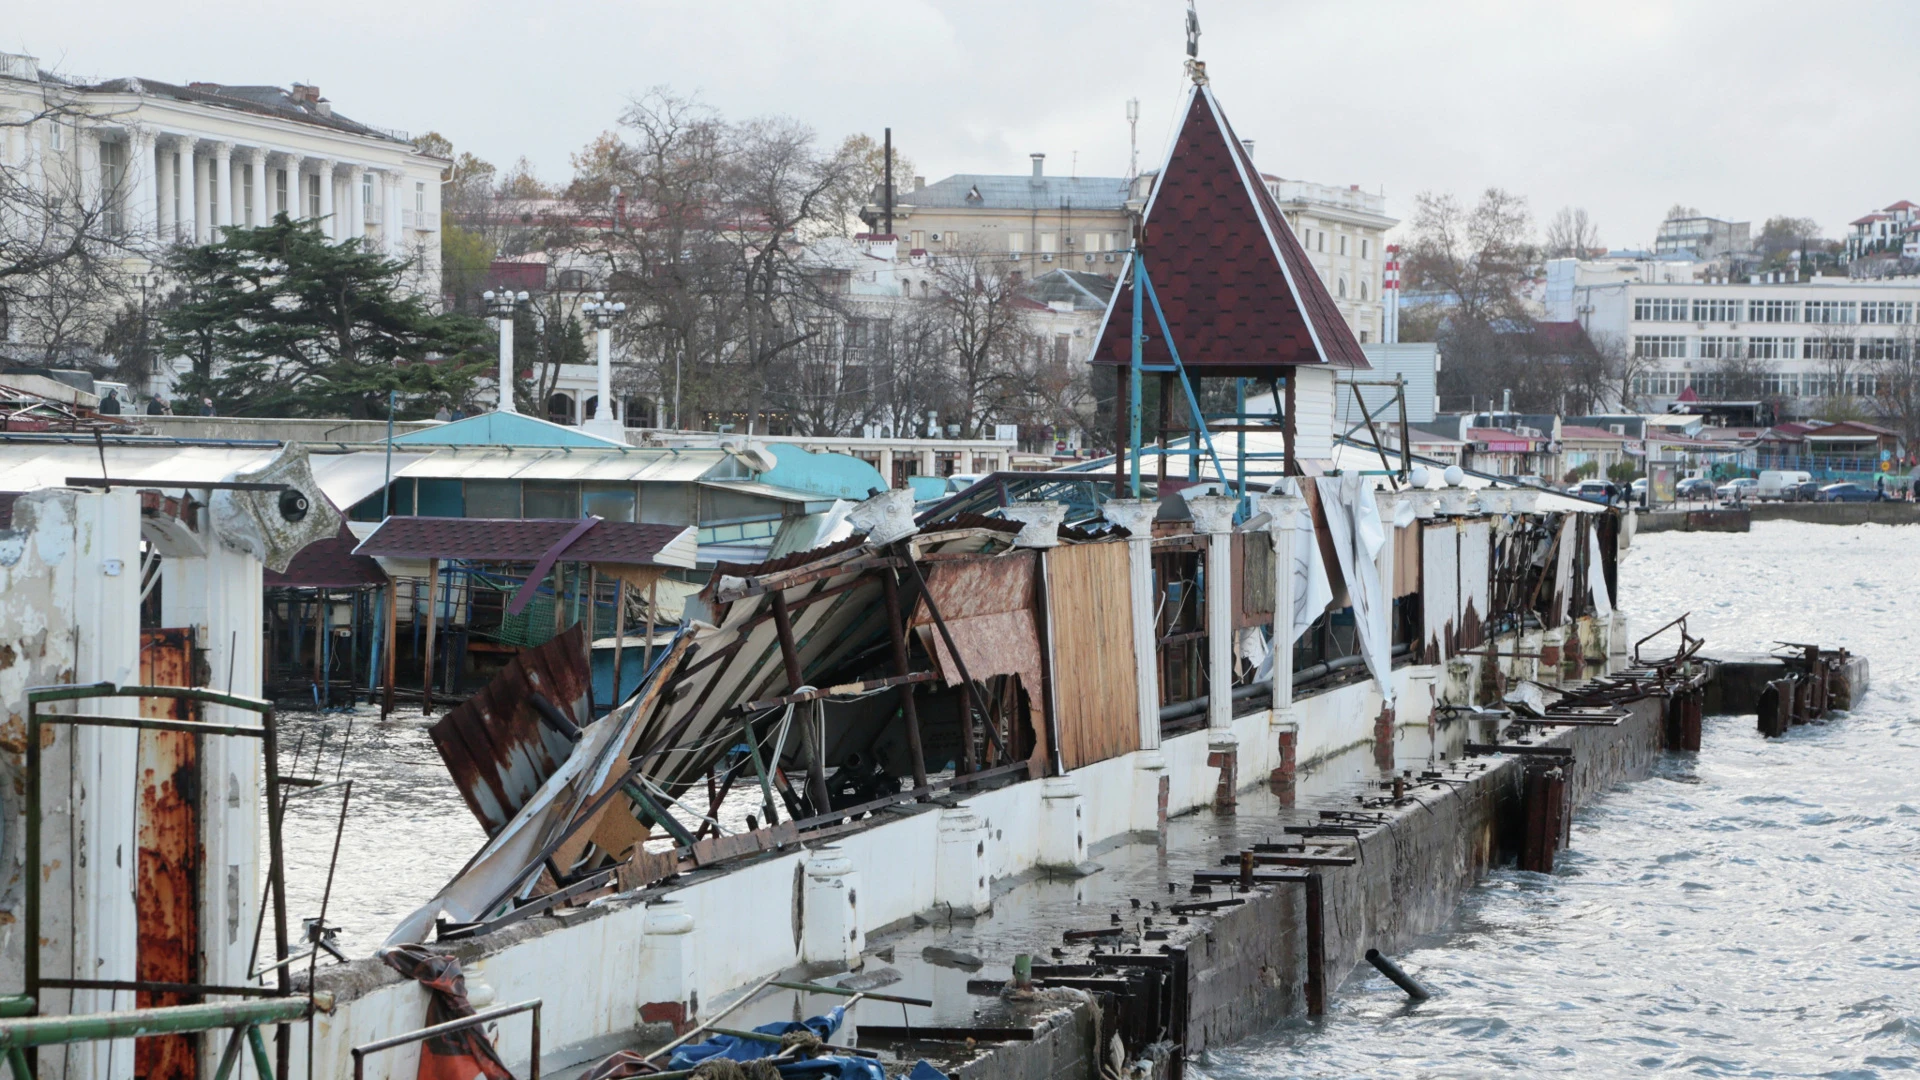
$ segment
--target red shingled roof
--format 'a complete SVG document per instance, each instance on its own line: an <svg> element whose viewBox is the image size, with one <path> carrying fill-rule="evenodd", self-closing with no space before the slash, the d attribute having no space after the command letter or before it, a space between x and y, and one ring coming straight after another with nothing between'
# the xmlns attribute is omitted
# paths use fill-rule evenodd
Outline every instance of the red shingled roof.
<svg viewBox="0 0 1920 1080"><path fill-rule="evenodd" d="M1370 367L1358 343L1207 87L1192 91L1182 129L1158 178L1143 219L1139 248L1184 365L1197 374L1257 376L1272 374L1275 367L1317 364L1362 369ZM1129 363L1132 295L1125 274L1108 309L1094 363ZM1150 309L1145 316L1144 362L1164 365L1172 360Z"/></svg>
<svg viewBox="0 0 1920 1080"><path fill-rule="evenodd" d="M1903 199L1885 208L1886 211L1890 212L1913 208L1917 205L1912 202Z"/></svg>
<svg viewBox="0 0 1920 1080"><path fill-rule="evenodd" d="M392 558L425 558L536 562L580 524L582 519L523 519L390 517L356 549L356 554ZM602 521L567 545L561 558L570 562L598 562L635 565L692 565L692 529L682 526ZM682 554L668 549L687 549Z"/></svg>
<svg viewBox="0 0 1920 1080"><path fill-rule="evenodd" d="M388 578L374 558L354 554L358 542L344 521L335 536L312 543L294 555L284 573L276 573L269 568L262 571L264 587L353 588L386 584Z"/></svg>

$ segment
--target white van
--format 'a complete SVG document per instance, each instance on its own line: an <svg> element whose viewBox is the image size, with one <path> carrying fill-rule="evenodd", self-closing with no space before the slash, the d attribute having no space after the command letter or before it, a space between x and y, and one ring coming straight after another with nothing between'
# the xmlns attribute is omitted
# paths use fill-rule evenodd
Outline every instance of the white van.
<svg viewBox="0 0 1920 1080"><path fill-rule="evenodd" d="M1762 471L1758 478L1758 486L1755 496L1760 499L1780 500L1793 498L1798 485L1811 481L1811 474L1805 471L1782 470L1782 471Z"/></svg>

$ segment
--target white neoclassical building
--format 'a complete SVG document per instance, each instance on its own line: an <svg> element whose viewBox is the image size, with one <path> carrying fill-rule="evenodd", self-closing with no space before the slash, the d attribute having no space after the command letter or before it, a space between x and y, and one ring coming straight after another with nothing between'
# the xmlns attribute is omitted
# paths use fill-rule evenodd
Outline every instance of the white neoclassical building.
<svg viewBox="0 0 1920 1080"><path fill-rule="evenodd" d="M181 85L133 77L90 82L43 70L34 57L0 53L0 116L6 117L0 163L33 183L71 186L78 198L107 201L112 227L124 234L130 249L155 254L168 243L209 243L224 226L268 224L276 213L317 219L334 239L360 237L384 253L417 260L419 289L437 292L439 259L439 183L443 160L416 152L407 134L340 116L316 86L242 86L197 82Z"/></svg>

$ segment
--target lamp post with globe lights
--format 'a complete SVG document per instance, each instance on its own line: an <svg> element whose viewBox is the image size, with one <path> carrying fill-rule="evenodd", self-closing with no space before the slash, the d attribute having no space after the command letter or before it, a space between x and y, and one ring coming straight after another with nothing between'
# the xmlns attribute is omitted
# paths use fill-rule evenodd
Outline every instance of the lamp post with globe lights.
<svg viewBox="0 0 1920 1080"><path fill-rule="evenodd" d="M499 395L497 411L511 413L516 412L513 391L513 344L515 317L518 306L529 302L529 294L523 290L517 293L510 290L495 291L487 290L481 295L488 315L498 320L500 336L499 353Z"/></svg>
<svg viewBox="0 0 1920 1080"><path fill-rule="evenodd" d="M593 299L583 304L581 310L597 331L597 405L594 416L582 425L591 432L616 441L625 442L619 419L615 417L612 402L610 345L611 326L627 309L623 302L607 301L604 293L596 293Z"/></svg>

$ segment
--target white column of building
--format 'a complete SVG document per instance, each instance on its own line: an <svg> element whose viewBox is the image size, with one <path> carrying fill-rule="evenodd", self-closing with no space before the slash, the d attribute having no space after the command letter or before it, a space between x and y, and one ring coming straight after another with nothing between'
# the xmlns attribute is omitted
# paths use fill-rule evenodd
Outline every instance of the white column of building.
<svg viewBox="0 0 1920 1080"><path fill-rule="evenodd" d="M209 165L209 193L213 206L213 219L211 223L217 230L210 235L216 242L228 227L233 224L232 175L232 144L225 142L214 142L212 146L212 153Z"/></svg>
<svg viewBox="0 0 1920 1080"><path fill-rule="evenodd" d="M1128 531L1129 581L1130 607L1132 619L1140 747L1144 749L1158 749L1160 745L1158 655L1152 575L1152 522L1159 509L1158 499L1113 499L1104 504L1102 511L1106 520Z"/></svg>
<svg viewBox="0 0 1920 1080"><path fill-rule="evenodd" d="M259 227L270 222L273 216L270 206L271 194L268 185L268 165L269 151L264 148L255 147L249 151L253 179L254 199L249 224Z"/></svg>
<svg viewBox="0 0 1920 1080"><path fill-rule="evenodd" d="M1232 718L1233 607L1234 603L1232 553L1233 518L1240 501L1237 497L1228 495L1194 496L1186 500L1193 517L1195 531L1207 537L1205 572L1205 620L1208 642L1209 699L1208 726L1216 733L1229 732Z"/></svg>
<svg viewBox="0 0 1920 1080"><path fill-rule="evenodd" d="M26 163L26 137L25 120L33 114L24 110L19 110L12 115L12 121L5 130L4 161L10 167L18 168Z"/></svg>
<svg viewBox="0 0 1920 1080"><path fill-rule="evenodd" d="M157 172L155 224L157 237L162 244L172 243L176 238L177 224L175 209L175 202L177 191L175 168L177 153L175 135L162 135L157 140Z"/></svg>
<svg viewBox="0 0 1920 1080"><path fill-rule="evenodd" d="M334 174L337 163L330 159L322 159L317 162L318 174L318 187L320 203L319 212L322 222L322 231L328 238L337 240L341 237L340 224L335 213L334 200Z"/></svg>
<svg viewBox="0 0 1920 1080"><path fill-rule="evenodd" d="M365 236L366 211L363 182L366 170L364 166L355 164L347 166L347 194L348 210L344 229L341 234L341 239L359 239Z"/></svg>
<svg viewBox="0 0 1920 1080"><path fill-rule="evenodd" d="M83 207L90 209L100 205L102 194L102 175L99 131L95 128L77 128L74 132L75 156Z"/></svg>
<svg viewBox="0 0 1920 1080"><path fill-rule="evenodd" d="M158 157L155 134L149 129L134 129L129 132L127 195L124 202L127 227L132 234L148 239L159 237L160 214L158 178Z"/></svg>
<svg viewBox="0 0 1920 1080"><path fill-rule="evenodd" d="M206 215L210 199L207 177L210 163L201 159L195 152L199 140L186 135L182 140L186 179L189 190L183 227L183 237L188 243L199 244L204 242L206 230Z"/></svg>
<svg viewBox="0 0 1920 1080"><path fill-rule="evenodd" d="M286 211L290 220L297 221L305 219L308 215L305 199L302 173L304 158L296 153L287 153L285 166L287 174L288 205Z"/></svg>
<svg viewBox="0 0 1920 1080"><path fill-rule="evenodd" d="M383 234L388 255L397 257L403 254L405 243L403 228L402 191L402 175L397 171L389 171L384 174L383 197L384 208L383 219Z"/></svg>
<svg viewBox="0 0 1920 1080"><path fill-rule="evenodd" d="M1404 493L1383 490L1376 493L1376 500L1384 541L1376 557L1377 568L1380 577L1382 614L1376 625L1382 632L1390 654L1395 619L1393 610L1396 539L1395 519L1399 506L1406 498ZM1390 683L1386 692L1391 693Z"/></svg>

